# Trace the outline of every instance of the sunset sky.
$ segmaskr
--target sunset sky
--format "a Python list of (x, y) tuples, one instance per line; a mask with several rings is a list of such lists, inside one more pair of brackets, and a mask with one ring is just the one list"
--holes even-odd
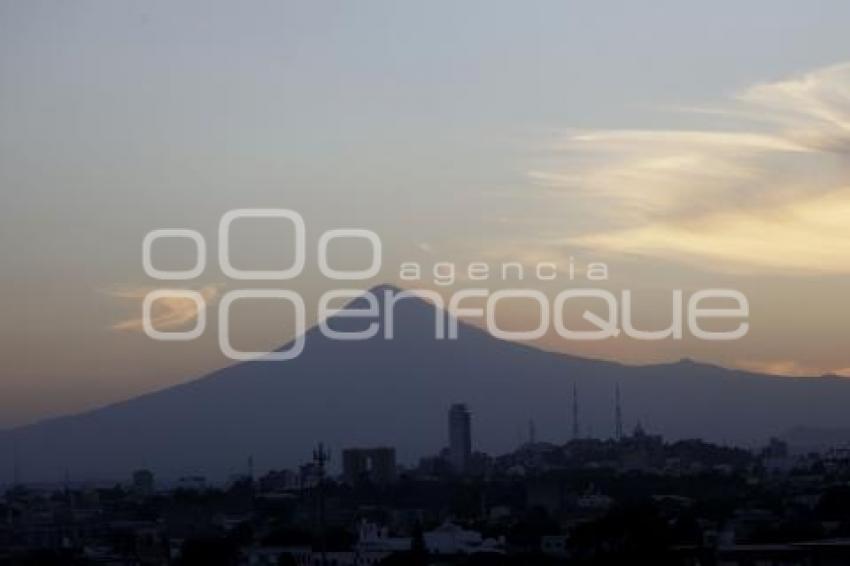
[[(358, 288), (399, 280), (400, 262), (556, 262), (559, 266), (604, 261), (611, 270), (605, 289), (632, 289), (641, 300), (635, 311), (645, 327), (664, 325), (671, 289), (736, 288), (748, 295), (751, 333), (735, 343), (609, 341), (571, 344), (552, 334), (539, 342), (548, 349), (632, 363), (660, 362), (689, 357), (730, 367), (801, 376), (850, 372), (850, 4), (844, 1), (662, 2), (170, 2), (0, 0), (0, 428), (99, 405), (191, 379), (228, 363), (216, 349), (214, 311), (203, 337), (193, 342), (157, 343), (142, 334), (138, 320), (144, 293), (163, 284), (145, 277), (141, 261), (142, 238), (154, 228), (191, 228), (205, 235), (209, 250), (206, 272), (181, 286), (201, 291), (211, 305), (233, 285), (215, 262), (215, 236), (220, 215), (233, 208), (270, 207), (296, 209), (305, 218), (310, 255), (322, 231), (338, 227), (371, 228), (384, 244), (383, 272)], [(234, 234), (234, 256), (256, 268), (282, 262), (279, 225), (262, 225)], [(269, 348), (291, 337), (291, 328), (269, 308), (233, 315), (246, 345)], [(310, 257), (307, 275), (279, 286), (301, 291), (314, 314), (318, 294), (334, 285), (320, 277)], [(191, 245), (159, 249), (158, 262), (175, 268), (191, 264)], [(194, 319), (179, 301), (162, 306), (160, 323), (177, 327)], [(563, 278), (524, 282), (549, 294), (588, 282)], [(517, 306), (504, 315), (520, 328), (531, 315)], [(442, 289), (429, 278), (416, 285), (449, 293), (469, 282)], [(490, 289), (513, 285), (491, 280)]]

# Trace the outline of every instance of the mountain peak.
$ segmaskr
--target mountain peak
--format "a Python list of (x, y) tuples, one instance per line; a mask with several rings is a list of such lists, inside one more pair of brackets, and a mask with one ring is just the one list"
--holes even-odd
[[(480, 328), (460, 323), (456, 339), (434, 337), (439, 306), (414, 296), (385, 304), (387, 297), (406, 291), (388, 283), (369, 288), (379, 302), (379, 316), (338, 316), (329, 322), (339, 332), (357, 332), (380, 320), (380, 334), (361, 340), (328, 339), (319, 328), (308, 329), (302, 354), (288, 361), (235, 364), (192, 382), (76, 416), (48, 421), (0, 434), (0, 480), (13, 469), (13, 457), (26, 463), (28, 478), (43, 480), (59, 477), (69, 468), (82, 477), (121, 479), (142, 463), (168, 479), (197, 472), (222, 480), (239, 468), (250, 453), (266, 468), (295, 467), (308, 457), (319, 439), (336, 448), (387, 445), (397, 448), (399, 460), (411, 463), (444, 447), (446, 414), (452, 403), (465, 402), (473, 412), (476, 450), (496, 454), (514, 449), (516, 426), (533, 416), (542, 439), (559, 443), (570, 437), (564, 414), (576, 390), (580, 391), (582, 427), (604, 437), (612, 434), (611, 413), (615, 388), (620, 388), (626, 428), (632, 428), (638, 417), (668, 439), (703, 438), (709, 441), (755, 444), (799, 424), (820, 428), (850, 428), (850, 380), (782, 380), (689, 361), (651, 366), (627, 366), (560, 355), (493, 337)], [(365, 293), (352, 301), (347, 308), (361, 308)]]
[[(341, 310), (356, 309), (363, 309), (367, 307), (367, 295), (370, 294), (375, 297), (378, 308), (381, 317), (384, 317), (386, 301), (402, 293), (416, 293), (415, 289), (404, 289), (388, 283), (383, 283), (374, 286), (351, 299)], [(430, 311), (438, 307), (426, 298), (420, 296), (412, 297), (409, 295), (398, 303), (398, 308), (407, 309), (417, 309), (414, 305), (418, 305), (418, 310), (423, 311), (427, 310)], [(395, 305), (392, 310), (395, 311)]]
[(367, 291), (377, 296), (382, 295), (386, 292), (399, 293), (405, 290), (394, 285), (387, 283), (382, 283), (372, 287)]

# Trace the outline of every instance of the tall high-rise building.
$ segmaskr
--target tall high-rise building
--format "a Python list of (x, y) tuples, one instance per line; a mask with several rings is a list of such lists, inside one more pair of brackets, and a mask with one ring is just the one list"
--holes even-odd
[(468, 473), (472, 450), (471, 431), (471, 415), (465, 404), (453, 404), (449, 411), (449, 455), (450, 463), (454, 471), (458, 473)]

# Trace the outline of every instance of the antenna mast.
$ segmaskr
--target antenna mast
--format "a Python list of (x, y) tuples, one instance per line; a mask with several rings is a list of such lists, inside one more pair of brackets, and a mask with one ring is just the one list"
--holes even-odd
[(574, 440), (578, 439), (580, 434), (579, 421), (579, 409), (578, 400), (577, 385), (574, 381), (573, 386), (572, 411), (572, 436)]
[(324, 494), (325, 482), (325, 466), (330, 457), (329, 453), (325, 449), (323, 443), (319, 442), (318, 446), (313, 452), (313, 462), (316, 468), (318, 478), (317, 491), (318, 519), (321, 560), (322, 566), (327, 566), (326, 537), (325, 492)]
[(623, 438), (623, 432), (622, 413), (621, 406), (620, 391), (619, 384), (616, 384), (615, 389), (615, 437), (618, 442)]

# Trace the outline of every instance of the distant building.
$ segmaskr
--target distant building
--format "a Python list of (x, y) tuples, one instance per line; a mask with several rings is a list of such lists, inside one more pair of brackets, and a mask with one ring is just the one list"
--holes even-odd
[[(390, 535), (388, 529), (363, 520), (360, 524), (357, 542), (348, 550), (338, 550), (322, 552), (308, 545), (269, 547), (254, 546), (242, 551), (243, 564), (262, 566), (274, 566), (283, 563), (299, 566), (311, 566), (319, 564), (332, 564), (338, 566), (368, 566), (380, 564), (386, 558), (396, 553), (410, 552), (414, 544), (412, 537), (400, 537)], [(505, 541), (502, 536), (498, 539), (486, 538), (478, 531), (467, 530), (447, 521), (433, 530), (422, 533), (422, 538), (426, 552), (436, 555), (449, 556), (472, 555), (478, 553), (505, 554)]]
[(424, 544), (429, 553), (440, 555), (460, 555), (474, 554), (479, 552), (503, 554), (505, 541), (502, 537), (498, 539), (484, 538), (480, 532), (465, 529), (446, 520), (442, 525), (433, 530), (423, 533)]
[(316, 463), (312, 462), (299, 465), (298, 476), (299, 489), (311, 489), (319, 485), (322, 473)]
[(569, 556), (568, 549), (568, 537), (565, 535), (549, 535), (547, 536), (542, 536), (540, 548), (541, 552), (546, 556), (561, 559), (567, 558)]
[(771, 438), (768, 445), (761, 451), (761, 460), (762, 464), (767, 471), (774, 473), (786, 473), (791, 471), (795, 464), (795, 458), (790, 457), (788, 443), (775, 438)]
[(394, 481), (396, 477), (396, 458), (395, 449), (390, 447), (377, 447), (375, 448), (360, 448), (344, 449), (343, 454), (343, 474), (345, 482), (352, 484), (367, 481), (377, 484), (388, 484)]
[(452, 470), (449, 461), (448, 448), (442, 450), (439, 455), (421, 458), (417, 468), (417, 473), (424, 476), (437, 477), (450, 475)]
[(298, 473), (291, 470), (284, 470), (275, 471), (274, 470), (259, 478), (258, 482), (259, 488), (261, 492), (278, 492), (299, 490), (300, 486), (300, 479)]
[(620, 448), (621, 470), (626, 471), (645, 471), (663, 467), (664, 459), (664, 445), (663, 438), (659, 435), (652, 435), (647, 433), (640, 422), (638, 421), (631, 436), (620, 440)]
[[(427, 552), (438, 555), (465, 555), (484, 552), (504, 554), (504, 539), (485, 538), (479, 531), (467, 530), (447, 520), (433, 530), (424, 532), (422, 537)], [(386, 529), (364, 521), (360, 525), (357, 549), (361, 555), (365, 552), (394, 552), (410, 550), (414, 541), (409, 537), (391, 537)]]
[(153, 494), (154, 490), (154, 475), (150, 470), (144, 469), (134, 471), (132, 478), (132, 486), (135, 493), (140, 496), (147, 497)]
[(183, 476), (178, 479), (176, 487), (179, 489), (194, 491), (204, 491), (207, 487), (207, 482), (204, 476), (195, 475), (193, 476)]
[(458, 473), (468, 473), (469, 467), (472, 452), (471, 429), (471, 415), (465, 404), (455, 404), (450, 408), (449, 415), (449, 461), (454, 471)]

